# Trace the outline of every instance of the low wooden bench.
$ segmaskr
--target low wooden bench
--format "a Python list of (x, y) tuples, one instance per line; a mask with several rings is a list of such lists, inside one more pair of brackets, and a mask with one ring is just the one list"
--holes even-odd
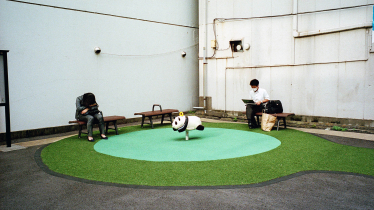
[[(116, 131), (116, 135), (118, 135), (117, 122), (117, 120), (122, 120), (127, 119), (123, 116), (107, 116), (103, 117), (103, 119), (106, 124), (106, 134), (108, 131), (108, 129), (111, 129)], [(78, 124), (79, 126), (79, 132), (78, 137), (81, 138), (81, 135), (82, 133), (87, 134), (87, 133), (82, 132), (83, 126), (86, 126), (87, 122), (85, 121), (73, 120), (75, 121), (69, 121), (69, 124)], [(114, 127), (114, 130), (113, 128), (109, 128), (109, 123), (113, 123)], [(95, 119), (94, 124), (98, 124), (98, 123)]]
[[(159, 104), (154, 104), (151, 111), (144, 112), (134, 113), (134, 115), (142, 115), (142, 120), (141, 127), (143, 128), (145, 118), (148, 117), (150, 121), (150, 123), (147, 123), (151, 125), (152, 129), (154, 128), (152, 118), (153, 116), (157, 116), (161, 115), (162, 116), (161, 121), (161, 125), (163, 125), (163, 123), (165, 115), (169, 116), (170, 118), (170, 122), (172, 122), (172, 113), (176, 113), (180, 112), (176, 109), (165, 109), (163, 110)], [(155, 106), (159, 106), (160, 110), (154, 110)]]
[[(277, 131), (279, 130), (280, 120), (284, 119), (283, 120), (283, 124), (285, 129), (286, 127), (286, 118), (289, 116), (293, 116), (296, 114), (292, 113), (275, 113), (274, 114), (270, 114), (270, 115), (277, 117)], [(255, 114), (255, 115), (257, 118), (258, 125), (260, 125), (259, 117), (262, 116), (262, 112), (258, 112), (256, 113)]]

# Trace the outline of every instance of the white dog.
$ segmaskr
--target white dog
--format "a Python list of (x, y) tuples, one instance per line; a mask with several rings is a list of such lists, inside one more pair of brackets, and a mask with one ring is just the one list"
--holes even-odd
[(190, 139), (189, 138), (188, 135), (188, 131), (197, 129), (198, 130), (204, 130), (204, 126), (203, 126), (199, 117), (193, 116), (179, 116), (175, 118), (172, 124), (173, 130), (176, 131), (181, 132), (186, 131), (186, 140)]

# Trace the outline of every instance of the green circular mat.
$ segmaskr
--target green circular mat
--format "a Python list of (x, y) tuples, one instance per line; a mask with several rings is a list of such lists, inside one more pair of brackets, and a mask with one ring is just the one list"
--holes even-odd
[(108, 141), (100, 141), (94, 145), (94, 149), (98, 152), (117, 157), (150, 161), (203, 161), (224, 159), (241, 157), (263, 153), (273, 149), (279, 146), (281, 142), (275, 138), (267, 135), (252, 132), (229, 129), (217, 128), (207, 128), (203, 131), (194, 130), (189, 132), (190, 139), (186, 142), (185, 138), (186, 132), (179, 133), (169, 128), (164, 128), (133, 132), (116, 136), (110, 137)]

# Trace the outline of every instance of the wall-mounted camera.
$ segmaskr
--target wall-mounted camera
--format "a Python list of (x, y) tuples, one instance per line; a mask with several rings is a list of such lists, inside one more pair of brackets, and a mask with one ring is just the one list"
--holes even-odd
[(186, 52), (184, 51), (182, 51), (181, 56), (184, 57), (186, 56)]
[(102, 51), (101, 50), (99, 47), (95, 47), (94, 50), (95, 53), (98, 54)]

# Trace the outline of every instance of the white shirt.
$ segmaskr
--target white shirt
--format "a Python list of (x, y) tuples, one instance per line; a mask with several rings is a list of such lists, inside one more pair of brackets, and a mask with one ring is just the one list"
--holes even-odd
[(251, 99), (255, 102), (262, 101), (266, 99), (270, 100), (270, 98), (266, 90), (261, 88), (257, 88), (259, 89), (255, 92), (252, 90), (250, 91), (250, 95), (249, 93)]

